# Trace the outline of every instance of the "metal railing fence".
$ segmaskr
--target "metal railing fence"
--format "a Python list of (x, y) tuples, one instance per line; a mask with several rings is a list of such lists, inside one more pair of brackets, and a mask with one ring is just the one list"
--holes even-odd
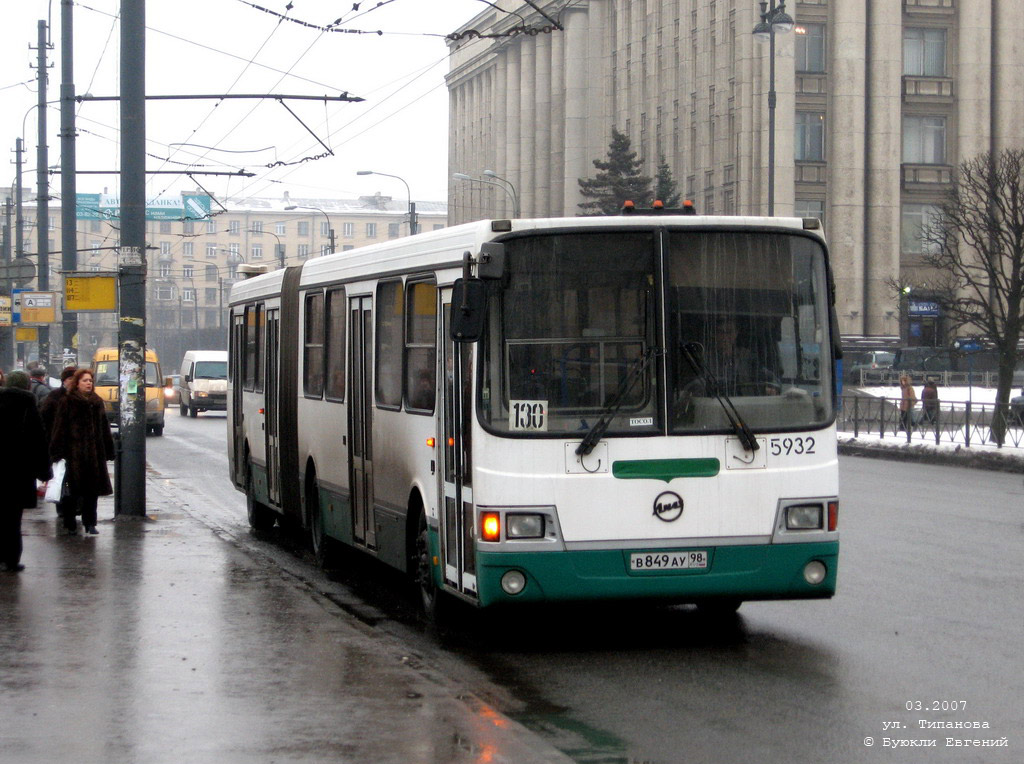
[(1008, 404), (983, 404), (967, 402), (940, 402), (934, 414), (924, 411), (919, 401), (910, 414), (906, 428), (899, 408), (900, 398), (856, 395), (843, 395), (841, 399), (841, 406), (837, 421), (837, 431), (845, 434), (878, 436), (881, 440), (889, 437), (904, 438), (908, 443), (916, 442), (940, 444), (949, 443), (969, 447), (973, 445), (997, 446), (992, 434), (992, 422), (1001, 409), (1007, 422), (1002, 446), (1021, 447), (1024, 443), (1024, 425), (1019, 414), (1014, 414)]

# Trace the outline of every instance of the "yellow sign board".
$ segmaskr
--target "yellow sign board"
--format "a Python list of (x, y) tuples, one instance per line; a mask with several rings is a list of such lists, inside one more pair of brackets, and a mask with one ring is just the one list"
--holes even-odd
[(117, 312), (117, 276), (110, 274), (77, 274), (66, 276), (64, 280), (65, 295), (64, 310), (71, 312)]
[(56, 322), (56, 314), (57, 292), (30, 292), (26, 291), (20, 293), (21, 313), (21, 322), (27, 324), (47, 324)]
[(0, 327), (8, 327), (12, 326), (12, 298), (8, 296), (0, 296)]
[(35, 327), (19, 327), (15, 329), (16, 336), (15, 338), (17, 342), (33, 342), (38, 341), (38, 329)]

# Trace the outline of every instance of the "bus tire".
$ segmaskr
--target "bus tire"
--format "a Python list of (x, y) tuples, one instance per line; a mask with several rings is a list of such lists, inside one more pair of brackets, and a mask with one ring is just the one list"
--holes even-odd
[(433, 568), (430, 550), (429, 535), (425, 510), (421, 507), (418, 512), (417, 529), (415, 540), (413, 566), (414, 579), (419, 595), (419, 600), (422, 611), (427, 620), (437, 624), (442, 618), (444, 613), (446, 596), (437, 586), (433, 576)]
[(268, 507), (255, 499), (253, 489), (252, 469), (249, 465), (246, 475), (246, 502), (248, 522), (253, 530), (262, 532), (272, 530), (275, 519), (273, 511)]
[(711, 619), (723, 619), (733, 616), (739, 609), (743, 603), (743, 600), (739, 598), (730, 598), (719, 598), (702, 601), (697, 603), (697, 608), (699, 613), (704, 616)]
[(307, 484), (307, 490), (306, 503), (309, 514), (309, 523), (310, 543), (315, 561), (321, 569), (328, 570), (337, 566), (336, 542), (326, 534), (323, 521), (322, 508), (320, 504), (318, 485), (314, 474)]

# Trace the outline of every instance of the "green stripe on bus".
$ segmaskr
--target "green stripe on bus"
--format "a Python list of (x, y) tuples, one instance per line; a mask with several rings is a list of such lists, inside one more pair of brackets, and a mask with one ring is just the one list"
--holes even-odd
[(612, 466), (613, 477), (620, 479), (651, 479), (662, 480), (668, 483), (674, 478), (685, 477), (714, 477), (719, 474), (721, 465), (717, 458), (696, 458), (692, 459), (671, 459), (615, 461)]

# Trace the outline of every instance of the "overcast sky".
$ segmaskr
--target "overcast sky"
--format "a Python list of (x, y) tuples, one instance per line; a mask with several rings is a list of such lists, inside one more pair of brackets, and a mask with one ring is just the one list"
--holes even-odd
[[(148, 94), (246, 94), (337, 95), (344, 91), (367, 99), (362, 103), (286, 102), (298, 119), (275, 100), (150, 101), (147, 108), (147, 170), (180, 169), (193, 162), (196, 170), (250, 170), (255, 178), (231, 178), (197, 175), (195, 180), (216, 194), (282, 195), (348, 198), (376, 192), (405, 199), (405, 186), (398, 180), (378, 176), (356, 177), (356, 170), (369, 169), (404, 177), (415, 200), (445, 200), (447, 191), (447, 48), (442, 37), (487, 8), (481, 0), (398, 0), (363, 2), (355, 12), (351, 0), (147, 0), (146, 87)], [(49, 165), (60, 163), (58, 91), (61, 79), (60, 0), (2, 0), (3, 12), (0, 33), (0, 142), (9, 154), (8, 172), (0, 178), (0, 186), (11, 186), (15, 173), (13, 152), (16, 138), (25, 137), (24, 182), (34, 193), (37, 137), (35, 65), (38, 20), (53, 17), (48, 100)], [(116, 19), (122, 0), (78, 0), (74, 7), (76, 93), (101, 96), (118, 94), (120, 29)], [(120, 167), (119, 120), (117, 103), (87, 102), (78, 106), (78, 170), (105, 170)], [(149, 196), (198, 188), (187, 176), (149, 175)], [(78, 175), (79, 193), (118, 192), (118, 176)], [(254, 5), (316, 26), (328, 26), (341, 17), (337, 28), (382, 31), (384, 35), (329, 32), (285, 21)], [(326, 152), (310, 130), (335, 153), (332, 157), (268, 169), (275, 162), (291, 163)], [(60, 194), (59, 175), (50, 178), (53, 196)]]

